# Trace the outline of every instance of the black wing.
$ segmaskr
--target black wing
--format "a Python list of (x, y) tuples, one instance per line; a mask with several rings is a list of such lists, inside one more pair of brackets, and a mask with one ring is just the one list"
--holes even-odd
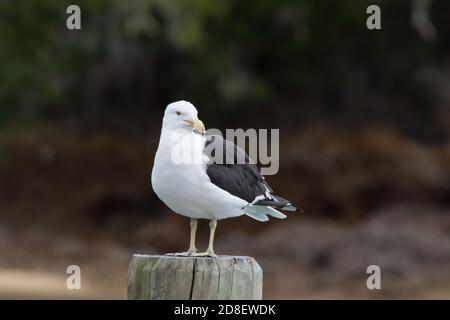
[(270, 206), (289, 209), (290, 202), (287, 200), (272, 194), (273, 191), (259, 171), (256, 165), (243, 150), (230, 141), (224, 139), (218, 135), (207, 136), (204, 153), (209, 157), (210, 161), (207, 165), (206, 172), (213, 184), (235, 196), (252, 203), (253, 203), (257, 197), (261, 198), (254, 203), (256, 205)]

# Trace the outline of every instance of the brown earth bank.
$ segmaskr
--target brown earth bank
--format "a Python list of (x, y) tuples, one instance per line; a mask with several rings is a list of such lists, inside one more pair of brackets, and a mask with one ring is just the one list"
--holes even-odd
[[(121, 134), (108, 132), (82, 133), (58, 127), (43, 130), (25, 130), (21, 127), (0, 133), (0, 206), (10, 206), (16, 216), (25, 217), (34, 212), (25, 206), (43, 208), (53, 220), (79, 219), (96, 221), (99, 225), (122, 212), (126, 212), (127, 218), (148, 219), (148, 212), (159, 212), (165, 208), (153, 193), (150, 186), (150, 174), (159, 137), (159, 131), (151, 129), (147, 136), (126, 132)], [(266, 177), (277, 193), (289, 199), (308, 213), (334, 217), (339, 220), (353, 221), (383, 205), (401, 202), (427, 203), (446, 207), (450, 206), (450, 144), (429, 145), (417, 142), (387, 129), (377, 128), (365, 129), (358, 132), (343, 132), (322, 125), (306, 128), (296, 133), (280, 132), (280, 168), (278, 174)], [(51, 211), (58, 211), (57, 216), (52, 216)], [(144, 217), (135, 217), (144, 212)]]

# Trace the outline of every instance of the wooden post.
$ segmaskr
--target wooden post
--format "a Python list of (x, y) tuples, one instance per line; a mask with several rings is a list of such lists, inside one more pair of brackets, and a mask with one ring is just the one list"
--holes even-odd
[(128, 274), (128, 299), (152, 299), (228, 299), (232, 300), (243, 299), (250, 299), (257, 300), (262, 299), (262, 280), (263, 276), (262, 269), (252, 257), (240, 256), (220, 256), (216, 258), (202, 257), (181, 257), (161, 255), (145, 255), (135, 254), (132, 259)]

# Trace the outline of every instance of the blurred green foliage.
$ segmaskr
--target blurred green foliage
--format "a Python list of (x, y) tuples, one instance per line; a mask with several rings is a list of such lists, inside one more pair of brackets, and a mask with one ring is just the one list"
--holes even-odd
[[(24, 0), (22, 1), (0, 1), (0, 37), (1, 41), (0, 54), (0, 126), (4, 124), (14, 116), (18, 115), (22, 119), (32, 119), (39, 115), (39, 108), (48, 104), (57, 103), (59, 98), (70, 88), (72, 73), (82, 72), (94, 59), (97, 47), (91, 48), (87, 45), (87, 39), (99, 33), (98, 28), (71, 41), (70, 36), (65, 30), (65, 11), (69, 1), (42, 0), (44, 1)], [(102, 13), (105, 8), (97, 1), (84, 1), (81, 5), (88, 10), (82, 11), (89, 14)]]
[[(410, 133), (423, 137), (436, 136), (441, 131), (436, 123), (437, 80), (442, 74), (444, 61), (449, 58), (448, 41), (449, 1), (434, 0), (432, 12), (440, 38), (430, 44), (422, 39), (410, 25), (411, 1), (376, 1), (382, 8), (382, 31), (368, 31), (365, 26), (368, 1), (261, 0), (257, 1), (161, 0), (110, 1), (102, 0), (67, 1), (53, 0), (0, 1), (0, 126), (16, 119), (32, 119), (55, 111), (61, 115), (101, 118), (117, 115), (121, 117), (161, 110), (168, 102), (182, 98), (196, 103), (216, 126), (221, 123), (224, 115), (235, 115), (243, 110), (252, 114), (257, 110), (273, 121), (319, 118), (356, 125), (372, 122), (390, 123)], [(69, 4), (79, 4), (82, 12), (82, 30), (70, 31), (65, 28), (66, 9)]]

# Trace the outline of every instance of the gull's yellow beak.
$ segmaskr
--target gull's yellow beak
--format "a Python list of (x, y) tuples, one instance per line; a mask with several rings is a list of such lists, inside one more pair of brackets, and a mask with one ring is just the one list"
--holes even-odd
[(205, 127), (202, 121), (198, 119), (193, 120), (195, 121), (190, 121), (186, 120), (186, 121), (189, 125), (191, 127), (196, 131), (201, 134), (204, 134), (205, 132)]

